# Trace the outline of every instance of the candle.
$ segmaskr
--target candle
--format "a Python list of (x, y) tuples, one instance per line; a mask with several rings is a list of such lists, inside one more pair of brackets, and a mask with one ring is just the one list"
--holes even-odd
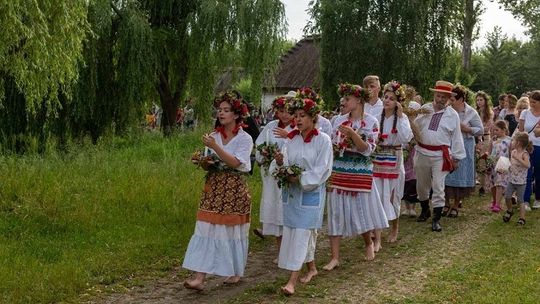
[(266, 143), (267, 145), (270, 144), (270, 137), (269, 139), (270, 134), (268, 133), (270, 133), (270, 129), (268, 129), (266, 133)]
[(206, 146), (205, 145), (203, 157), (204, 155), (205, 157), (209, 155), (209, 148)]

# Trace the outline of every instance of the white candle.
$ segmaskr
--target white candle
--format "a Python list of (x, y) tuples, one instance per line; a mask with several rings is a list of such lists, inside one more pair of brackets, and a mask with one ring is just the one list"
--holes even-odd
[(270, 133), (270, 129), (268, 129), (266, 133), (266, 143), (267, 145), (270, 144), (270, 137), (269, 139), (270, 134), (268, 133)]
[(205, 145), (203, 157), (204, 155), (205, 157), (209, 155), (209, 148), (206, 146)]

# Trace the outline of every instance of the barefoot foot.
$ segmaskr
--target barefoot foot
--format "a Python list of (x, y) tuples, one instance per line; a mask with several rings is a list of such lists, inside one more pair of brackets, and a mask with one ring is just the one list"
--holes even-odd
[(382, 246), (380, 240), (377, 240), (377, 239), (372, 242), (373, 246), (373, 250), (375, 253), (379, 252), (382, 248)]
[(365, 250), (365, 260), (370, 261), (374, 259), (375, 257), (374, 244), (373, 242), (368, 245), (366, 245)]
[(318, 271), (316, 270), (310, 270), (306, 275), (300, 278), (300, 282), (305, 284), (310, 282), (314, 276), (315, 277), (318, 273)]
[(395, 243), (397, 241), (398, 231), (391, 230), (391, 232), (389, 234), (388, 239), (388, 243)]
[(186, 280), (183, 284), (183, 286), (187, 289), (195, 290), (197, 291), (201, 291), (205, 288), (203, 288), (203, 283), (195, 280)]
[(240, 281), (240, 277), (238, 276), (232, 276), (230, 277), (229, 277), (222, 283), (227, 284), (235, 284), (239, 282)]
[(327, 265), (323, 266), (323, 270), (330, 271), (334, 269), (334, 268), (338, 268), (340, 265), (339, 261), (336, 259), (332, 259)]
[(281, 287), (281, 290), (284, 295), (289, 296), (293, 295), (295, 291), (294, 287), (293, 286), (289, 286), (289, 284), (288, 284), (285, 286)]

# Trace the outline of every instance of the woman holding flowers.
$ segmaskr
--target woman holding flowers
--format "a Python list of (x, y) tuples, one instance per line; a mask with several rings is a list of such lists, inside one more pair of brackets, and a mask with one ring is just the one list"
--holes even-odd
[[(403, 195), (405, 176), (405, 171), (403, 161), (402, 147), (410, 142), (413, 137), (413, 133), (407, 116), (403, 113), (403, 109), (401, 103), (406, 100), (405, 89), (399, 82), (391, 81), (385, 85), (383, 90), (384, 94), (383, 109), (379, 122), (379, 138), (377, 148), (374, 154), (373, 167), (373, 173), (375, 184), (379, 193), (385, 212), (387, 218), (391, 224), (391, 230), (388, 239), (389, 242), (396, 242), (398, 233), (398, 223), (400, 212), (401, 199)], [(376, 233), (376, 237), (380, 237), (380, 233)]]
[(250, 171), (250, 154), (253, 147), (252, 137), (242, 130), (242, 120), (249, 113), (246, 104), (235, 94), (227, 92), (220, 95), (216, 99), (218, 124), (214, 132), (203, 136), (202, 140), (205, 147), (205, 152), (202, 158), (198, 158), (199, 164), (209, 170), (199, 206), (194, 233), (190, 241), (184, 258), (183, 267), (195, 272), (194, 278), (184, 281), (184, 286), (189, 289), (202, 290), (206, 275), (211, 274), (228, 277), (224, 283), (236, 283), (244, 273), (248, 250), (248, 236), (251, 200), (244, 174)]
[(313, 99), (294, 97), (289, 105), (289, 111), (294, 114), (297, 128), (288, 134), (289, 140), (283, 146), (281, 152), (277, 153), (275, 158), (277, 167), (274, 173), (278, 178), (282, 190), (283, 212), (283, 233), (278, 262), (280, 268), (292, 271), (288, 283), (280, 289), (287, 295), (294, 294), (302, 265), (307, 262), (308, 272), (299, 280), (303, 283), (309, 282), (317, 273), (314, 257), (317, 235), (317, 229), (321, 228), (326, 192), (325, 183), (330, 175), (332, 166), (332, 147), (330, 138), (315, 127), (318, 118), (319, 106)]
[(270, 122), (266, 125), (258, 137), (255, 144), (257, 145), (256, 158), (261, 167), (262, 187), (262, 191), (260, 207), (260, 220), (262, 224), (262, 230), (261, 235), (269, 235), (276, 236), (278, 252), (280, 247), (282, 233), (283, 219), (283, 214), (281, 198), (281, 191), (278, 187), (276, 178), (269, 173), (273, 171), (271, 164), (275, 156), (275, 153), (281, 149), (287, 138), (288, 133), (294, 129), (295, 125), (293, 117), (288, 111), (286, 107), (291, 98), (286, 96), (280, 96), (273, 101), (272, 106), (277, 119)]
[(375, 117), (364, 112), (364, 104), (369, 100), (370, 92), (357, 85), (344, 83), (339, 85), (338, 94), (345, 99), (344, 107), (347, 114), (337, 117), (334, 123), (333, 143), (335, 152), (332, 173), (328, 185), (328, 233), (330, 240), (332, 259), (323, 269), (331, 270), (338, 266), (340, 262), (339, 250), (341, 238), (345, 236), (351, 236), (362, 235), (365, 245), (365, 260), (373, 260), (375, 256), (375, 246), (371, 238), (371, 232), (377, 229), (388, 228), (388, 222), (377, 189), (374, 184), (372, 172), (373, 166), (370, 156), (375, 149), (378, 132), (378, 123)]

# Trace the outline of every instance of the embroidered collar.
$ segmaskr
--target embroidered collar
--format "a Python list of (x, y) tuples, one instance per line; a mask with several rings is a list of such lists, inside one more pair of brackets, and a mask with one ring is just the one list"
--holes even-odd
[[(288, 126), (286, 125), (285, 125), (280, 119), (278, 122), (278, 127), (284, 129)], [(294, 129), (296, 125), (295, 126), (295, 121), (296, 120), (292, 119), (289, 125), (290, 125), (291, 129)]]
[[(307, 143), (311, 142), (311, 141), (313, 137), (318, 135), (319, 133), (319, 131), (315, 128), (310, 131), (309, 131), (304, 139), (304, 142)], [(294, 130), (288, 133), (288, 138), (291, 139), (300, 134), (301, 132), (297, 129)]]
[[(228, 137), (225, 131), (225, 127), (223, 126), (219, 126), (215, 128), (215, 131), (221, 134), (224, 139), (228, 139), (226, 138)], [(239, 125), (238, 123), (232, 131), (233, 135), (237, 135), (240, 129), (247, 126), (241, 123)]]

